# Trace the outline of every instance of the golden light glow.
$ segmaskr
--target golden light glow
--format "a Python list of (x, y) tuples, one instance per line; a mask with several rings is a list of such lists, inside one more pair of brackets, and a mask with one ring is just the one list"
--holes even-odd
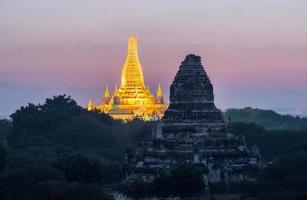
[(121, 84), (118, 89), (116, 84), (115, 86), (112, 98), (110, 94), (108, 87), (106, 87), (104, 98), (101, 105), (96, 105), (90, 100), (88, 104), (88, 111), (96, 110), (107, 113), (116, 119), (128, 120), (132, 120), (134, 118), (141, 118), (145, 120), (149, 120), (158, 119), (162, 117), (164, 112), (166, 108), (166, 105), (163, 100), (163, 94), (160, 85), (158, 86), (157, 95), (156, 97), (152, 95), (149, 86), (146, 87), (145, 85), (142, 68), (138, 55), (137, 38), (134, 36), (130, 36), (128, 39), (128, 50), (125, 62), (123, 66), (121, 77)]
[(107, 98), (111, 97), (110, 96), (110, 93), (107, 85), (106, 87), (104, 97)]
[(91, 100), (91, 98), (88, 103), (87, 108), (88, 111), (92, 111), (93, 109), (93, 104)]
[(157, 93), (157, 97), (163, 97), (163, 93), (160, 85), (159, 83)]
[(137, 40), (135, 36), (129, 36), (128, 41), (128, 50), (125, 62), (122, 70), (121, 81), (121, 87), (131, 86), (133, 85), (137, 85), (139, 86), (144, 85), (144, 81), (142, 69), (141, 64), (139, 60), (138, 55)]

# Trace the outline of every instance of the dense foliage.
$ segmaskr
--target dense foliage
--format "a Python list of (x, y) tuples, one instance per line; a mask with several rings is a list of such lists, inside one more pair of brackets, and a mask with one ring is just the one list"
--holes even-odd
[[(280, 198), (287, 199), (307, 199), (307, 152), (306, 151), (302, 152), (291, 153), (280, 157), (270, 166), (263, 172), (263, 177), (261, 177), (259, 186), (264, 196), (268, 194), (272, 193)], [(270, 191), (267, 190), (270, 189)]]
[(0, 173), (4, 168), (7, 160), (7, 156), (8, 156), (5, 148), (1, 146), (0, 147)]
[(265, 161), (271, 161), (275, 158), (286, 154), (292, 152), (307, 151), (307, 129), (297, 130), (287, 130), (289, 129), (282, 130), (278, 130), (266, 129), (258, 125), (251, 123), (235, 122), (237, 123), (231, 123), (229, 127), (230, 127), (235, 134), (239, 134), (244, 136), (247, 144), (250, 145), (255, 145), (259, 147), (262, 156)]
[(126, 147), (134, 147), (150, 133), (152, 127), (152, 123), (135, 120), (131, 122), (125, 123), (113, 119), (107, 115), (93, 112), (89, 112), (81, 107), (72, 99), (69, 96), (61, 95), (46, 100), (44, 104), (40, 105), (30, 104), (19, 109), (11, 115), (12, 121), (3, 120), (0, 124), (0, 141), (6, 148), (0, 146), (0, 173), (2, 168), (3, 170), (0, 176), (0, 199), (108, 199), (103, 188), (112, 183), (119, 183), (121, 176), (121, 164), (123, 160)]
[(281, 115), (271, 110), (264, 110), (248, 107), (241, 109), (227, 109), (224, 114), (224, 117), (226, 121), (232, 120), (230, 121), (233, 122), (239, 122), (254, 123), (269, 129), (289, 129), (294, 130), (307, 129), (307, 117), (303, 118), (297, 116), (287, 115)]
[(270, 161), (260, 173), (256, 184), (243, 185), (238, 188), (241, 193), (245, 193), (248, 196), (252, 196), (260, 200), (269, 200), (273, 199), (286, 200), (303, 200), (307, 199), (307, 151), (307, 130), (267, 130), (257, 125), (250, 123), (249, 124), (240, 122), (242, 123), (233, 123), (229, 125), (235, 133), (244, 135), (248, 144), (253, 145), (257, 145), (260, 149), (264, 161)]
[[(12, 120), (0, 120), (0, 199), (7, 200), (32, 199), (73, 200), (111, 199), (106, 189), (113, 188), (114, 184), (119, 183), (121, 178), (121, 168), (125, 151), (128, 147), (133, 150), (140, 142), (150, 136), (153, 122), (146, 122), (139, 120), (125, 123), (115, 120), (104, 114), (86, 111), (68, 96), (60, 95), (46, 100), (43, 104), (39, 105), (30, 104), (19, 109), (11, 115)], [(243, 113), (248, 110), (255, 114), (243, 115), (239, 114), (242, 110), (230, 110), (225, 113), (225, 117), (231, 116), (229, 127), (235, 134), (244, 135), (247, 145), (258, 145), (264, 161), (273, 161), (263, 170), (259, 172), (259, 183), (235, 185), (225, 190), (225, 185), (211, 185), (210, 188), (214, 193), (229, 192), (243, 193), (247, 196), (252, 196), (257, 199), (306, 199), (307, 161), (307, 132), (305, 119), (288, 116), (281, 116), (275, 113), (258, 111), (254, 113), (255, 109), (247, 108)], [(125, 188), (125, 192), (130, 195), (139, 198), (146, 196), (181, 196), (185, 197), (200, 194), (204, 189), (202, 177), (203, 168), (193, 165), (183, 165), (173, 170), (170, 174), (165, 173), (151, 183), (145, 183), (140, 180)]]
[(136, 198), (153, 197), (170, 197), (168, 196), (192, 197), (201, 194), (204, 190), (205, 186), (203, 180), (203, 173), (206, 173), (204, 167), (193, 164), (187, 164), (185, 165), (181, 165), (174, 169), (169, 173), (165, 173), (161, 175), (152, 182), (146, 183), (141, 180), (136, 181), (125, 188), (125, 193), (132, 197)]
[(258, 178), (258, 182), (253, 184), (249, 188), (245, 188), (245, 190), (241, 190), (241, 193), (245, 193), (244, 197), (252, 197), (258, 200), (270, 200), (274, 199), (279, 200), (307, 200), (307, 170), (306, 172), (307, 164), (307, 152), (295, 152), (280, 157), (276, 159), (273, 163), (269, 165), (260, 173)]
[(54, 167), (62, 171), (65, 176), (65, 179), (70, 182), (76, 182), (95, 183), (102, 183), (103, 178), (103, 174), (101, 164), (96, 160), (91, 160), (87, 158), (87, 157), (80, 154), (76, 154), (78, 155), (66, 155), (59, 158), (54, 162)]

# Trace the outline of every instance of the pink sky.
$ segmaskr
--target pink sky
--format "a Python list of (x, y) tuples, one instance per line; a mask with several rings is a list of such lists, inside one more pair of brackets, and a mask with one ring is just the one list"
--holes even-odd
[(251, 106), (295, 113), (307, 112), (307, 0), (259, 0), (255, 1), (237, 0), (162, 1), (164, 0), (144, 1), (64, 0), (52, 0), (48, 1), (34, 0), (0, 0), (0, 109), (4, 115), (13, 112), (16, 108), (29, 102), (41, 102), (44, 98), (54, 94), (67, 93), (73, 96), (83, 106), (90, 97), (98, 101), (102, 94), (106, 83), (113, 87), (115, 82), (119, 83), (120, 74), (126, 52), (128, 35), (137, 34), (139, 42), (139, 52), (146, 82), (154, 89), (160, 82), (166, 94), (180, 63), (189, 52), (201, 55), (206, 70), (215, 86), (217, 105), (222, 108)]

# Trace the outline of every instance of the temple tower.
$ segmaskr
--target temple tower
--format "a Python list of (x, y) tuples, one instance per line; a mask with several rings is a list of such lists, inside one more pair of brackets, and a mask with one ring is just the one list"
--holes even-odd
[(162, 118), (167, 105), (163, 102), (163, 99), (161, 87), (158, 88), (159, 97), (156, 98), (151, 92), (149, 86), (146, 86), (145, 84), (142, 67), (138, 55), (138, 51), (137, 38), (134, 36), (130, 36), (128, 39), (128, 46), (126, 58), (122, 70), (121, 79), (121, 83), (119, 88), (115, 87), (112, 97), (110, 96), (108, 88), (106, 88), (105, 96), (102, 104), (98, 105), (94, 105), (91, 101), (91, 106), (88, 107), (88, 110), (98, 110), (102, 112), (107, 113), (116, 119), (131, 120), (136, 117), (148, 120), (159, 118)]
[[(180, 165), (189, 164), (193, 163), (206, 169), (203, 175), (205, 184), (217, 184), (222, 183), (233, 184), (254, 181), (260, 158), (259, 151), (255, 148), (249, 148), (244, 141), (240, 134), (232, 132), (224, 121), (221, 112), (214, 104), (214, 98), (213, 87), (209, 78), (201, 62), (200, 56), (189, 54), (182, 62), (170, 88), (170, 104), (166, 111), (162, 119), (152, 130), (152, 137), (138, 146), (134, 155), (131, 155), (124, 165), (124, 182), (130, 183), (141, 178), (145, 181), (150, 182), (161, 175), (169, 173), (175, 168)], [(157, 93), (157, 98), (162, 95), (162, 91), (159, 86)]]
[(103, 102), (105, 104), (109, 104), (110, 100), (111, 100), (110, 95), (110, 93), (107, 85), (105, 90)]
[(138, 56), (138, 52), (137, 39), (135, 36), (129, 36), (128, 41), (128, 49), (126, 59), (122, 70), (121, 81), (121, 87), (137, 87), (135, 86), (141, 87), (145, 86), (144, 83), (143, 73), (140, 61)]
[(144, 106), (153, 105), (155, 102), (152, 94), (148, 92), (144, 81), (142, 67), (138, 55), (137, 37), (131, 35), (128, 39), (128, 50), (125, 62), (123, 66), (121, 77), (121, 84), (119, 90), (121, 102), (126, 105), (142, 105)]
[(201, 57), (194, 55), (188, 55), (185, 59), (181, 64), (177, 73), (170, 87), (170, 104), (168, 108), (165, 113), (164, 119), (167, 121), (179, 121), (210, 122), (223, 123), (223, 118), (220, 110), (215, 106), (214, 101), (213, 87), (209, 78), (201, 62)]
[(163, 94), (160, 84), (158, 86), (156, 97), (156, 101), (160, 103), (164, 103)]

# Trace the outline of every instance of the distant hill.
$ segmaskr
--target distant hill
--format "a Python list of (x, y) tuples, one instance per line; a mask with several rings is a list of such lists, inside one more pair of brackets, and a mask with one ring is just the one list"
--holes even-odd
[(235, 108), (227, 109), (224, 113), (224, 117), (227, 122), (230, 118), (231, 122), (239, 122), (254, 123), (269, 129), (293, 129), (297, 130), (302, 129), (307, 129), (307, 117), (302, 118), (297, 116), (287, 115), (282, 115), (275, 112), (271, 110), (264, 110), (255, 108), (247, 107), (246, 108), (240, 109), (233, 109)]

